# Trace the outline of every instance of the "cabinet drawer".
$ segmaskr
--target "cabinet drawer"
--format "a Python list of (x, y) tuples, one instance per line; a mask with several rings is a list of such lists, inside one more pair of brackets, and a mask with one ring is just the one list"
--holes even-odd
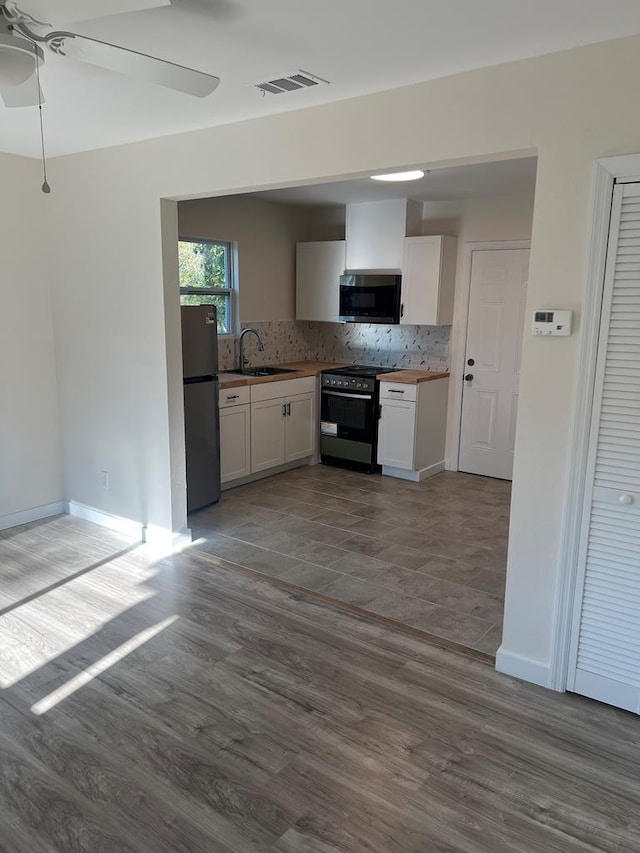
[(417, 400), (417, 384), (396, 383), (388, 382), (381, 382), (380, 389), (380, 400), (398, 400), (414, 402)]
[(317, 378), (313, 376), (309, 377), (295, 378), (259, 384), (250, 386), (251, 398), (251, 403), (274, 399), (287, 397), (298, 394), (312, 392), (316, 391), (317, 383)]
[(234, 387), (225, 389), (224, 387), (220, 388), (219, 395), (219, 408), (225, 408), (231, 406), (246, 404), (250, 402), (250, 386), (244, 386), (242, 387)]

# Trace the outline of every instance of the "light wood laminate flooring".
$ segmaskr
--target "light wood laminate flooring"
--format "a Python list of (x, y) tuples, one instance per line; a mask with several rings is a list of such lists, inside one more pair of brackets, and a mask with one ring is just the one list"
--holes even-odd
[(555, 694), (500, 675), (486, 662), (429, 644), (393, 628), (242, 573), (217, 558), (185, 554), (154, 562), (143, 550), (87, 522), (60, 516), (0, 534), (0, 852), (5, 853), (356, 853), (637, 853), (640, 834), (640, 742), (638, 718), (575, 696)]
[(501, 641), (503, 616), (510, 492), (510, 482), (447, 471), (419, 484), (319, 465), (303, 467), (224, 492), (219, 504), (190, 516), (196, 549), (431, 635), (494, 656)]

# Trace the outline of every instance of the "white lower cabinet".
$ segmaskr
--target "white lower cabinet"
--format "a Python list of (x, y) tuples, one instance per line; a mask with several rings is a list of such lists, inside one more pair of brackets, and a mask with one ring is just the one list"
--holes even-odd
[(220, 395), (220, 437), (221, 479), (223, 484), (242, 480), (298, 460), (309, 459), (316, 456), (318, 435), (317, 414), (317, 377), (305, 377), (259, 384), (223, 391)]
[(251, 403), (251, 472), (255, 473), (286, 463), (286, 404), (284, 398), (275, 399)]
[(249, 475), (251, 471), (250, 425), (251, 421), (249, 387), (227, 389), (221, 388), (219, 396), (220, 418), (220, 452), (221, 480), (223, 484)]
[(251, 471), (255, 473), (313, 455), (317, 431), (315, 425), (315, 392), (301, 394), (255, 402), (251, 406)]
[(381, 382), (380, 391), (381, 418), (379, 425), (378, 448), (378, 462), (382, 467), (382, 474), (418, 482), (445, 469), (445, 454), (447, 400), (448, 394), (448, 376), (417, 384)]
[(246, 404), (220, 410), (220, 448), (221, 470), (221, 482), (225, 483), (248, 475), (251, 471), (250, 412), (250, 406)]
[(317, 431), (315, 414), (316, 410), (315, 402), (316, 398), (315, 393), (308, 393), (289, 397), (286, 402), (287, 408), (287, 415), (285, 425), (285, 461), (292, 461), (308, 457), (314, 454), (315, 450)]
[(416, 428), (416, 403), (393, 400), (385, 400), (382, 404), (382, 415), (379, 427), (378, 448), (378, 463), (383, 465), (406, 470), (412, 470), (414, 466), (415, 432)]

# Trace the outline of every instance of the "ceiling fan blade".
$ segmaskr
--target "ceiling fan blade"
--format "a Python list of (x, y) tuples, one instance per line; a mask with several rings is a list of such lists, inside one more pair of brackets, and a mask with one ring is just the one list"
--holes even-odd
[[(25, 82), (17, 86), (0, 88), (0, 96), (6, 107), (28, 107), (37, 106), (39, 102), (38, 95), (38, 84), (35, 74)], [(41, 96), (41, 102), (44, 103), (44, 96)]]
[(54, 32), (47, 35), (47, 42), (62, 41), (61, 47), (56, 52), (95, 66), (101, 67), (198, 97), (205, 97), (215, 90), (220, 81), (218, 77), (115, 45), (76, 34)]
[[(24, 5), (32, 16), (42, 21), (52, 21), (69, 23), (82, 21), (107, 16), (138, 11), (170, 5), (170, 0), (28, 0), (24, 0)], [(23, 6), (23, 0), (19, 0), (19, 6)]]

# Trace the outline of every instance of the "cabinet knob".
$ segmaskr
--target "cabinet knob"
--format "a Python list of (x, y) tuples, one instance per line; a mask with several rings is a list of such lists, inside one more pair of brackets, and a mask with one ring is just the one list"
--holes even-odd
[(635, 502), (635, 498), (632, 495), (628, 494), (621, 494), (619, 498), (619, 504), (627, 506), (631, 505)]

